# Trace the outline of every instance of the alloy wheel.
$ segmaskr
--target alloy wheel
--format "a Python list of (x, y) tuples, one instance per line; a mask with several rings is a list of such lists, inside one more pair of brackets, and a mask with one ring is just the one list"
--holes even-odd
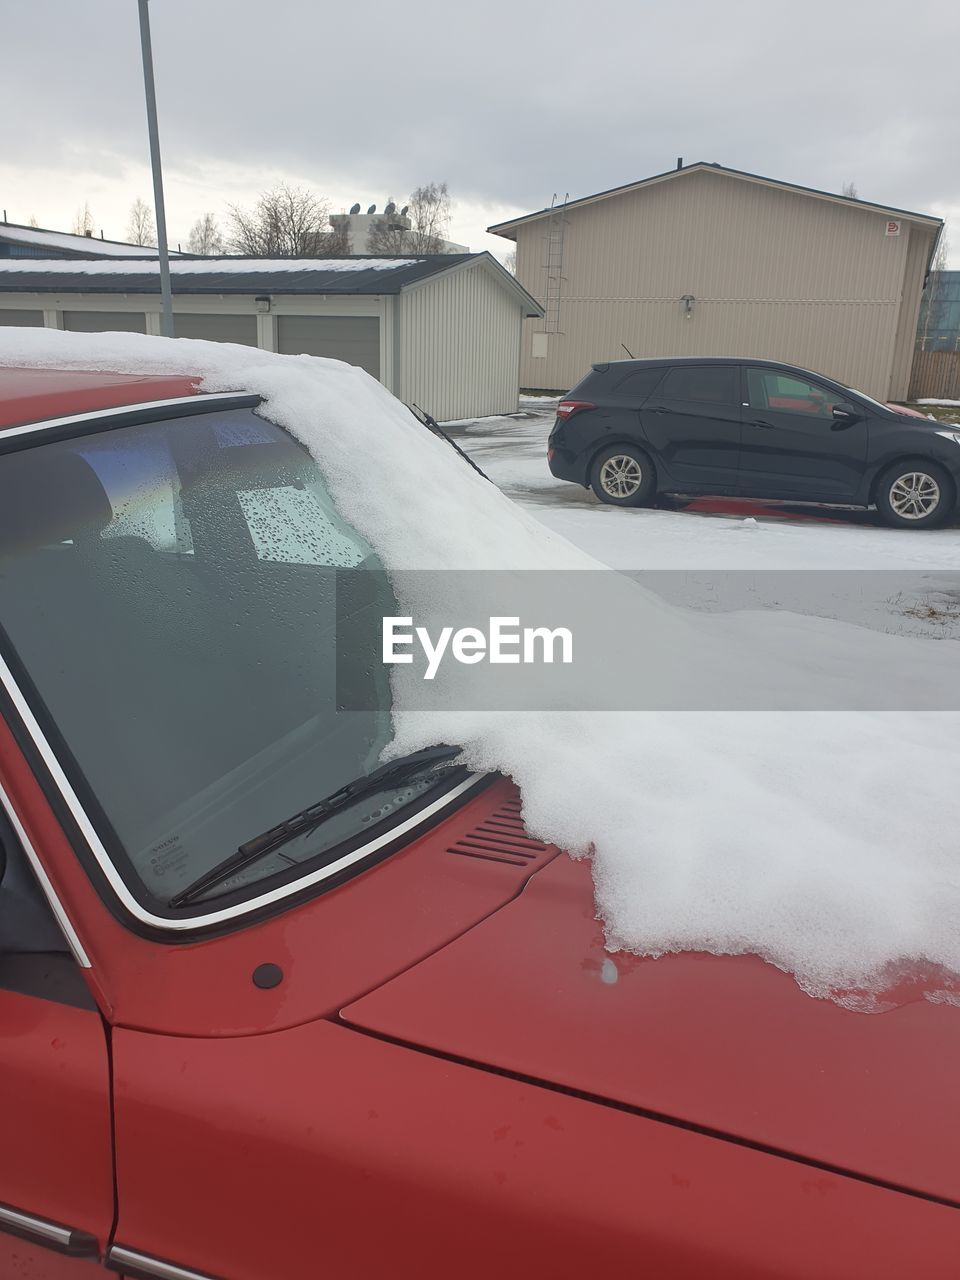
[(934, 477), (924, 472), (913, 471), (899, 475), (890, 487), (889, 494), (890, 507), (900, 519), (915, 521), (922, 519), (932, 514), (937, 508), (941, 500), (941, 489)]
[(643, 471), (637, 459), (629, 455), (615, 455), (604, 462), (599, 472), (599, 481), (602, 488), (610, 497), (622, 499), (633, 496), (639, 489), (643, 480)]

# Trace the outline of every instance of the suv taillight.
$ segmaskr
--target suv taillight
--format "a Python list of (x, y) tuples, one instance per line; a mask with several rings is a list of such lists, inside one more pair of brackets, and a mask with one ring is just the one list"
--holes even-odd
[(595, 408), (594, 403), (577, 400), (561, 400), (557, 407), (557, 419), (563, 421), (567, 420), (575, 413), (582, 410)]

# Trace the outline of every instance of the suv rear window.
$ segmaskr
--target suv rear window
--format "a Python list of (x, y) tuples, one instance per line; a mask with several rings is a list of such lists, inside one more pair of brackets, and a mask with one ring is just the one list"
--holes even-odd
[(667, 399), (727, 404), (739, 403), (739, 367), (734, 365), (703, 366), (693, 365), (675, 367), (670, 370), (659, 389), (660, 396)]

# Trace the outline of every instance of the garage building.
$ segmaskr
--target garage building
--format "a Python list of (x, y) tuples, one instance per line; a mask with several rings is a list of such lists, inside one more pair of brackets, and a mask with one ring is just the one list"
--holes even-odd
[(593, 363), (632, 356), (754, 356), (797, 364), (845, 382), (882, 400), (906, 398), (921, 296), (943, 225), (941, 219), (700, 162), (492, 226), (489, 231), (517, 242), (517, 280), (544, 305), (544, 315), (525, 324), (521, 377), (523, 387), (565, 391), (576, 383)]
[[(542, 309), (488, 253), (401, 258), (279, 259), (217, 258), (179, 259), (171, 263), (176, 336), (240, 343), (284, 353), (316, 355), (340, 359), (362, 367), (406, 403), (415, 402), (442, 421), (514, 412), (518, 404), (520, 347), (523, 319), (542, 315)], [(37, 325), (77, 331), (160, 332), (159, 266), (156, 261), (86, 262), (0, 261), (0, 325)]]

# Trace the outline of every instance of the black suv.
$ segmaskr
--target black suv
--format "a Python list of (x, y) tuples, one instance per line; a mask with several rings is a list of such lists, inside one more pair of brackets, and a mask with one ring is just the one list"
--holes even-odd
[(937, 526), (955, 510), (960, 492), (960, 429), (900, 412), (848, 387), (802, 369), (763, 359), (661, 359), (599, 362), (560, 404), (549, 442), (548, 462), (553, 475), (591, 487), (602, 502), (623, 506), (651, 505), (658, 493), (736, 495), (806, 502), (867, 506), (875, 504), (887, 524), (912, 528)]

